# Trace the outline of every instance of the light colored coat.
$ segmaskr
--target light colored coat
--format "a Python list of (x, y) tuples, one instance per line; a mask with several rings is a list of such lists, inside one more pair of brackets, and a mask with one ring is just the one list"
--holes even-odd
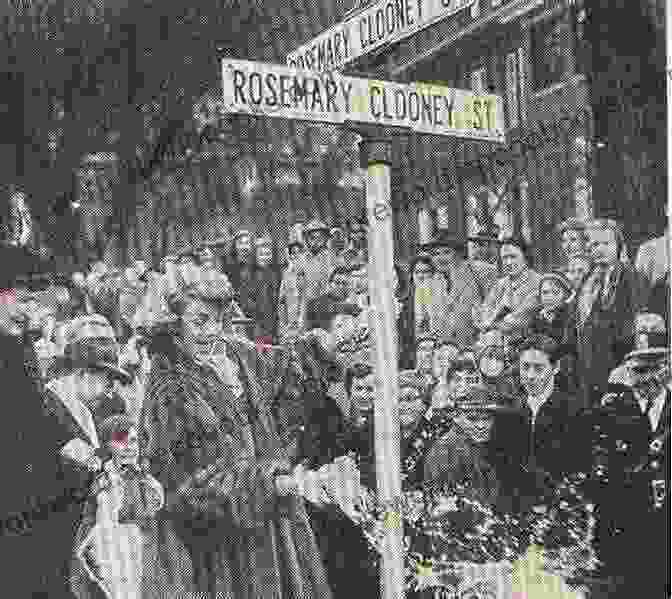
[(472, 313), (474, 309), (481, 304), (497, 280), (497, 270), (495, 266), (479, 261), (462, 261), (450, 275), (450, 288), (448, 292), (443, 275), (437, 272), (434, 279), (444, 284), (433, 284), (430, 311), (430, 333), (439, 337), (455, 343), (460, 346), (471, 346), (475, 339), (476, 331)]
[[(532, 269), (527, 269), (518, 279), (514, 280), (507, 276), (500, 278), (493, 287), (483, 303), (481, 316), (478, 325), (482, 331), (493, 327), (508, 335), (513, 335), (523, 332), (531, 323), (539, 302), (538, 298), (541, 275)], [(506, 315), (501, 315), (504, 308), (510, 309)]]

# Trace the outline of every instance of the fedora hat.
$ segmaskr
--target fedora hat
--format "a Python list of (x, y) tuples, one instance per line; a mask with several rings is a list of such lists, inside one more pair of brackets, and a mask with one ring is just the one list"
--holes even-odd
[(65, 372), (79, 368), (104, 370), (113, 378), (121, 381), (126, 384), (132, 383), (132, 376), (125, 370), (119, 367), (119, 353), (118, 344), (112, 328), (108, 320), (103, 316), (95, 314), (74, 318), (66, 327), (64, 333), (65, 344), (63, 354), (56, 359), (55, 370)]

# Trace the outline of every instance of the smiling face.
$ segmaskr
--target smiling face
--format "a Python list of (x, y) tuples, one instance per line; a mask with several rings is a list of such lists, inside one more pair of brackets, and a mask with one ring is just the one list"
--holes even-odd
[(558, 364), (553, 364), (550, 360), (547, 354), (537, 349), (530, 349), (523, 352), (520, 357), (520, 378), (523, 386), (529, 395), (536, 396), (541, 394), (554, 384), (555, 376), (559, 369)]
[(500, 255), (504, 274), (512, 278), (519, 276), (527, 267), (526, 259), (521, 248), (515, 245), (509, 244), (504, 244), (501, 248)]
[(222, 319), (222, 308), (218, 303), (208, 302), (195, 298), (189, 298), (181, 319), (182, 331), (182, 336), (185, 346), (191, 355), (196, 356), (210, 353), (214, 341), (219, 339), (223, 330)]

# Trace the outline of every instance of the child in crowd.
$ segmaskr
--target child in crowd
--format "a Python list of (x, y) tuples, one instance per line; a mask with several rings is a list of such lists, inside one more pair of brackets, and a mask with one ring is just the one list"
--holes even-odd
[(101, 425), (101, 443), (109, 458), (105, 463), (103, 471), (94, 481), (75, 541), (75, 555), (71, 580), (73, 593), (79, 599), (104, 597), (108, 599), (148, 599), (159, 596), (177, 596), (189, 590), (187, 586), (180, 586), (167, 580), (160, 555), (156, 530), (156, 518), (164, 503), (163, 486), (140, 465), (138, 430), (133, 420), (125, 414), (107, 417)]

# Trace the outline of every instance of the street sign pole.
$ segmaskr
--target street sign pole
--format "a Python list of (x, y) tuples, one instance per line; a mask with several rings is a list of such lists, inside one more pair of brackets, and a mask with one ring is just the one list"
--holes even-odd
[(401, 483), (400, 472), (400, 428), (398, 406), (398, 390), (396, 313), (393, 298), (393, 280), (394, 256), (391, 199), (391, 140), (383, 138), (364, 138), (360, 145), (367, 169), (366, 186), (366, 200), (369, 225), (369, 259), (368, 270), (371, 305), (369, 313), (371, 329), (374, 335), (375, 361), (374, 365), (375, 391), (374, 416), (376, 474), (378, 499), (386, 506), (383, 548), (381, 564), (381, 599), (402, 599), (404, 595), (404, 583), (403, 530), (400, 514)]

